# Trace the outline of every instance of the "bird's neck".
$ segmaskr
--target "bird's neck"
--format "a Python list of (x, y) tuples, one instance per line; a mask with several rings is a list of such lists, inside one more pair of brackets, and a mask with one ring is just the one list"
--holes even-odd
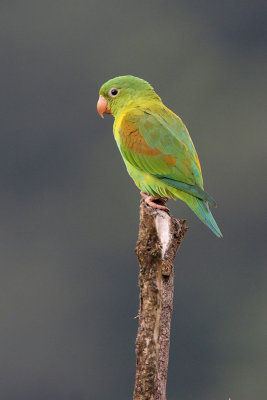
[(162, 103), (160, 98), (156, 95), (156, 97), (154, 98), (148, 97), (144, 97), (136, 99), (137, 98), (132, 98), (124, 99), (126, 100), (117, 106), (115, 104), (113, 108), (112, 106), (112, 113), (116, 119), (122, 115), (123, 115), (131, 109), (140, 109), (145, 111), (145, 110), (149, 108), (153, 108), (156, 104), (158, 104)]

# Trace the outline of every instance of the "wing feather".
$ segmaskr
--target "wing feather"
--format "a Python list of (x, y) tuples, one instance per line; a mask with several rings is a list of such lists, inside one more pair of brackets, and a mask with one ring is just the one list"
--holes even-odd
[(118, 129), (117, 142), (123, 157), (133, 166), (158, 178), (171, 186), (184, 191), (202, 199), (206, 200), (211, 204), (215, 205), (214, 201), (203, 189), (203, 182), (201, 169), (195, 148), (187, 130), (181, 119), (162, 104), (152, 111), (147, 108), (133, 108), (126, 113), (120, 123)]

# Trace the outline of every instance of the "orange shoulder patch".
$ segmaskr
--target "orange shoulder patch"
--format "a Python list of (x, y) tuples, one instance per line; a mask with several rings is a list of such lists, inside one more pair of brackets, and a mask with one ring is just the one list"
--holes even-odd
[(120, 133), (120, 137), (123, 143), (127, 148), (136, 153), (140, 153), (144, 155), (153, 156), (155, 156), (161, 154), (161, 153), (156, 147), (154, 148), (149, 147), (140, 133), (133, 123), (130, 123), (124, 119), (125, 120), (122, 120), (119, 133)]

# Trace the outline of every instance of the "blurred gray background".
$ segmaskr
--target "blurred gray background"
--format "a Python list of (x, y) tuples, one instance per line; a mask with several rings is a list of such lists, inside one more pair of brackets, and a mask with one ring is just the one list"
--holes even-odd
[(113, 138), (112, 129), (113, 118), (108, 116), (102, 121), (96, 111), (99, 87), (108, 79), (119, 75), (132, 74), (148, 80), (169, 107), (180, 115), (188, 127), (200, 157), (206, 190), (219, 202), (214, 215), (225, 237), (218, 240), (183, 203), (171, 201), (169, 205), (174, 216), (187, 219), (190, 229), (177, 257), (175, 293), (168, 385), (168, 400), (229, 400), (264, 400), (267, 392), (266, 375), (267, 340), (266, 308), (267, 294), (266, 253), (266, 168), (264, 156), (266, 145), (266, 29), (264, 1), (137, 1), (1, 0), (0, 7), (0, 118), (1, 128), (0, 165), (1, 214), (0, 235), (0, 398), (7, 400), (123, 400), (132, 398), (135, 370), (135, 345), (138, 303), (138, 266), (134, 251), (138, 231), (139, 191), (128, 176)]

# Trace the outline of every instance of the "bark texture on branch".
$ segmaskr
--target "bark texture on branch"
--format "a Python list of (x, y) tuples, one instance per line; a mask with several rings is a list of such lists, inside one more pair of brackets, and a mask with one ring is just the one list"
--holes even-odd
[(174, 258), (187, 230), (184, 220), (177, 220), (168, 213), (164, 211), (154, 209), (145, 205), (142, 199), (140, 207), (140, 215), (139, 236), (135, 251), (138, 258), (140, 267), (139, 282), (140, 291), (139, 304), (139, 320), (136, 344), (136, 378), (134, 392), (134, 400), (166, 400), (166, 385), (168, 366), (170, 339), (170, 332), (171, 316), (173, 308), (174, 274)]

